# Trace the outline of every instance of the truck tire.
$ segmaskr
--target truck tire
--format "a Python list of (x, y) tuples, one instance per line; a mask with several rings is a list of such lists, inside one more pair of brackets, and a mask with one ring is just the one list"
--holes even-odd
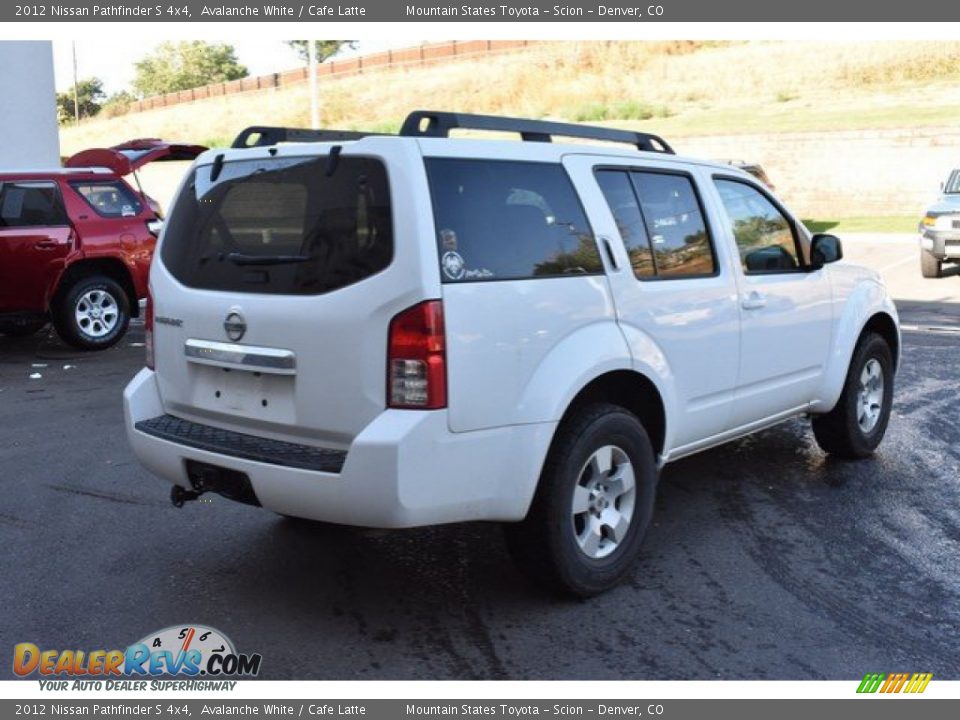
[(526, 519), (519, 523), (505, 525), (508, 547), (521, 569), (547, 588), (569, 596), (588, 597), (605, 591), (622, 581), (633, 569), (652, 516), (658, 474), (655, 454), (646, 431), (636, 416), (621, 407), (606, 403), (597, 403), (585, 407), (561, 424), (543, 469), (536, 495)]
[(942, 262), (926, 250), (921, 250), (921, 268), (922, 276), (929, 279), (940, 278), (942, 274)]
[(79, 349), (88, 350), (103, 350), (113, 345), (125, 334), (130, 318), (129, 300), (126, 291), (112, 278), (102, 275), (92, 275), (78, 279), (62, 293), (58, 304), (53, 313), (54, 324), (59, 335), (67, 343)]
[(813, 433), (818, 444), (826, 453), (845, 459), (862, 459), (870, 456), (882, 440), (886, 430), (891, 410), (893, 394), (893, 362), (891, 350), (885, 339), (876, 333), (867, 333), (860, 340), (854, 352), (840, 398), (834, 408), (826, 414), (814, 416), (812, 420)]

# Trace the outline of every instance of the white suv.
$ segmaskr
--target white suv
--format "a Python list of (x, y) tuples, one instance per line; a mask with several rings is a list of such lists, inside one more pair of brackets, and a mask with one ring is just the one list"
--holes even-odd
[[(145, 467), (174, 484), (172, 499), (178, 505), (209, 490), (286, 515), (352, 525), (393, 528), (478, 520), (505, 521), (511, 551), (532, 576), (566, 592), (584, 596), (605, 590), (629, 573), (650, 522), (659, 470), (665, 463), (807, 413), (820, 447), (842, 458), (865, 458), (878, 446), (887, 426), (900, 345), (897, 312), (876, 272), (843, 263), (836, 237), (810, 234), (753, 176), (729, 166), (680, 158), (657, 136), (619, 130), (475, 115), (417, 111), (396, 136), (251, 127), (228, 149), (202, 154), (183, 183), (163, 233), (151, 274), (152, 303), (148, 310), (148, 364), (124, 391), (129, 441)], [(448, 137), (461, 128), (519, 134), (522, 141)], [(551, 137), (603, 141), (592, 145), (551, 143)]]

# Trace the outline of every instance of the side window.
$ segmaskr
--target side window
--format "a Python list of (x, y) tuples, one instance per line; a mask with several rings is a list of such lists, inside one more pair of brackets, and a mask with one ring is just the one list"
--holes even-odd
[(627, 171), (615, 170), (598, 170), (595, 176), (610, 208), (627, 251), (635, 276), (639, 279), (654, 277), (656, 273), (650, 243), (631, 180)]
[(433, 202), (442, 277), (443, 282), (565, 276), (602, 273), (603, 269), (596, 243), (577, 195), (564, 169), (559, 164), (434, 158), (425, 160)]
[(666, 278), (712, 275), (716, 272), (716, 264), (702, 209), (691, 178), (685, 175), (650, 171), (631, 171), (631, 176), (640, 203), (640, 207), (651, 243), (657, 277)]
[(743, 268), (746, 273), (782, 272), (795, 270), (801, 266), (796, 241), (791, 223), (762, 192), (745, 182), (718, 178), (715, 182), (731, 225), (731, 229), (737, 244)]
[(25, 181), (21, 182), (7, 182), (0, 185), (0, 227), (42, 227), (63, 226), (68, 224), (67, 217), (58, 188), (55, 183)]
[(70, 184), (78, 192), (97, 214), (108, 218), (125, 217), (133, 217), (140, 214), (142, 207), (140, 200), (123, 184), (119, 182), (79, 182)]

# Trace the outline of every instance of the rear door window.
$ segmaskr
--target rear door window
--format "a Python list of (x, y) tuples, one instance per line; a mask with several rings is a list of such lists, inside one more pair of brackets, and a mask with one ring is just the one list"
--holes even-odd
[(659, 171), (599, 169), (596, 173), (597, 180), (610, 208), (638, 279), (670, 279), (708, 276), (716, 273), (716, 260), (700, 201), (691, 177), (682, 173)]
[(201, 166), (194, 170), (178, 197), (169, 218), (161, 249), (162, 262), (179, 281), (190, 287), (255, 293), (304, 295), (324, 293), (356, 283), (388, 267), (393, 257), (393, 235), (387, 171), (379, 159), (343, 156), (331, 161), (325, 156), (307, 158), (256, 159)]
[(566, 172), (560, 164), (435, 158), (426, 161), (433, 202), (442, 280), (448, 282), (540, 278), (603, 273), (602, 265), (595, 240), (577, 195)]
[(0, 227), (47, 227), (64, 226), (69, 223), (57, 183), (41, 181), (0, 182)]
[(139, 215), (143, 207), (141, 202), (128, 187), (118, 181), (98, 181), (94, 182), (71, 182), (70, 184), (77, 192), (98, 215), (109, 218), (132, 217)]

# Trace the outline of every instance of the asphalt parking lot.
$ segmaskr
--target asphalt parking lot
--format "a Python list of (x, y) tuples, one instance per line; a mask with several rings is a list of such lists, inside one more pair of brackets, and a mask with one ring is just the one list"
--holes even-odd
[[(276, 679), (860, 679), (865, 672), (926, 671), (940, 678), (960, 678), (960, 330), (960, 273), (937, 280), (921, 280), (915, 242), (910, 238), (849, 238), (846, 255), (881, 269), (898, 301), (905, 330), (903, 361), (889, 433), (876, 458), (856, 464), (830, 460), (816, 448), (805, 422), (797, 421), (671, 465), (663, 473), (654, 525), (631, 583), (587, 602), (562, 602), (539, 593), (512, 567), (497, 527), (482, 524), (380, 533), (293, 521), (218, 498), (176, 510), (168, 501), (169, 487), (142, 471), (125, 445), (121, 389), (142, 364), (142, 326), (136, 326), (120, 346), (96, 355), (66, 349), (50, 331), (28, 340), (0, 337), (0, 648), (27, 641), (57, 649), (124, 647), (155, 630), (179, 623), (203, 623), (224, 631), (241, 651), (263, 654), (262, 678)], [(0, 677), (12, 677), (9, 655)]]

